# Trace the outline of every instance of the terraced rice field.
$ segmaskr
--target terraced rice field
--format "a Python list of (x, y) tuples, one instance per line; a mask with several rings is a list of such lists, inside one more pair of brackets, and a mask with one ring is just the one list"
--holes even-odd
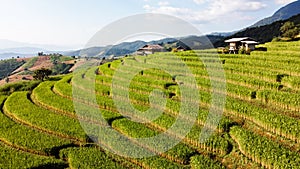
[[(300, 52), (300, 41), (295, 42), (276, 42), (263, 45), (268, 48), (267, 52), (254, 51), (249, 55), (217, 54), (212, 50), (177, 52), (179, 53), (159, 53), (147, 56), (131, 56), (98, 66), (92, 66), (85, 70), (50, 81), (43, 82), (32, 91), (15, 92), (9, 95), (0, 96), (1, 109), (0, 118), (0, 168), (152, 168), (283, 168), (300, 168)], [(218, 96), (225, 96), (226, 99), (222, 108), (223, 113), (216, 125), (207, 125), (213, 103), (220, 101)], [(218, 74), (220, 67), (214, 65), (222, 65), (226, 79), (226, 89), (215, 91), (217, 98), (211, 95), (213, 82), (220, 84), (224, 83), (224, 79)], [(163, 133), (175, 143), (166, 150), (167, 141), (163, 138), (154, 144), (145, 144), (142, 138), (155, 138)], [(159, 60), (160, 67), (171, 67), (175, 76), (159, 68), (148, 68), (142, 66), (148, 64), (159, 64), (152, 60)], [(199, 140), (202, 129), (215, 129), (210, 137), (204, 142)], [(190, 72), (187, 76), (193, 75), (196, 85), (189, 81), (181, 80), (185, 73), (181, 67), (188, 67)], [(136, 158), (123, 154), (142, 154), (143, 150), (147, 154), (154, 154), (156, 156)], [(154, 89), (159, 89), (162, 93), (155, 93), (163, 99), (152, 99)], [(171, 55), (175, 55), (185, 63), (178, 66), (178, 62), (172, 60)], [(129, 99), (131, 107), (124, 108), (120, 113), (120, 106), (127, 106)], [(184, 106), (184, 97), (188, 97), (188, 106)], [(185, 96), (184, 91), (198, 91)], [(127, 88), (122, 85), (127, 83), (128, 79), (132, 78)], [(210, 76), (209, 69), (213, 70), (216, 76)], [(183, 127), (175, 128), (178, 120)], [(104, 134), (109, 131), (112, 139)], [(147, 116), (147, 113), (155, 115), (161, 111), (157, 116)], [(133, 77), (130, 73), (139, 70)], [(191, 113), (196, 109), (195, 117)], [(115, 97), (119, 93), (123, 93), (119, 97)], [(143, 114), (135, 116), (135, 112)], [(119, 150), (118, 154), (111, 152)], [(118, 72), (123, 66), (123, 70)]]

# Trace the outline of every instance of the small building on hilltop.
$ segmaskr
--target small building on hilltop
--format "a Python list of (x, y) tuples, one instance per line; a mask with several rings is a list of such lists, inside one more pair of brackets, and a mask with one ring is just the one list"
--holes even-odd
[(180, 45), (181, 46), (179, 46), (175, 49), (178, 51), (186, 51), (191, 49), (189, 47)]
[(141, 48), (137, 50), (136, 54), (139, 55), (144, 55), (153, 54), (157, 52), (163, 52), (165, 51), (164, 47), (163, 47), (160, 45), (155, 44), (151, 45), (150, 44), (146, 45)]
[(234, 38), (226, 40), (224, 41), (227, 43), (229, 43), (229, 53), (234, 53), (234, 54), (238, 53), (238, 51), (242, 48), (243, 48), (247, 51), (250, 50), (252, 50), (250, 51), (255, 50), (255, 45), (260, 44), (253, 39), (249, 37), (244, 37), (240, 38)]

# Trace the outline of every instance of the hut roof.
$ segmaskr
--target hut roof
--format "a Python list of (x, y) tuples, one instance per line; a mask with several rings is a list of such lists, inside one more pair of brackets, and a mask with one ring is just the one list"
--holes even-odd
[(148, 44), (149, 45), (146, 45), (141, 48), (140, 47), (140, 51), (142, 49), (165, 49), (161, 46), (156, 44), (152, 45)]
[(226, 40), (224, 41), (227, 43), (235, 42), (248, 41), (253, 41), (255, 40), (249, 37), (242, 37), (240, 38), (234, 38)]
[(258, 42), (254, 41), (241, 41), (242, 43), (251, 44), (258, 44)]

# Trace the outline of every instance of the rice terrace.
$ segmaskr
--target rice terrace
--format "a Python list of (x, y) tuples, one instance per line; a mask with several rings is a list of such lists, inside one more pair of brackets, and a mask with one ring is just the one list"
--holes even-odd
[(0, 169), (252, 169), (300, 169), (300, 0), (188, 0), (183, 2), (178, 0), (70, 1), (54, 1), (15, 0), (0, 2)]
[[(73, 103), (72, 87), (74, 79), (83, 77), (78, 77), (74, 74), (52, 76), (46, 81), (20, 83), (22, 87), (17, 87), (9, 84), (1, 88), (1, 100), (0, 168), (7, 168), (9, 160), (9, 168), (150, 168), (293, 168), (299, 168), (300, 160), (300, 137), (299, 133), (300, 127), (299, 117), (300, 109), (300, 59), (299, 54), (300, 40), (291, 42), (270, 42), (259, 46), (269, 49), (265, 51), (252, 51), (251, 55), (237, 54), (216, 54), (215, 49), (176, 52), (193, 73), (197, 82), (200, 100), (192, 100), (199, 105), (199, 114), (191, 130), (183, 140), (170, 150), (152, 157), (138, 158), (132, 158), (120, 156), (103, 149), (92, 141), (83, 130), (76, 115)], [(124, 64), (137, 61), (146, 62), (152, 58), (163, 57), (172, 54), (164, 52), (146, 56), (130, 56), (119, 59), (97, 66), (91, 67), (85, 74), (85, 81), (89, 80), (89, 75), (96, 75), (95, 83), (96, 97), (98, 105), (89, 105), (99, 107), (102, 116), (111, 127), (123, 135), (128, 137), (130, 146), (138, 146), (138, 144), (129, 138), (151, 137), (167, 130), (175, 121), (180, 109), (181, 92), (176, 79), (160, 69), (148, 69), (141, 72), (131, 80), (129, 92), (130, 100), (136, 109), (143, 111), (149, 109), (149, 95), (155, 88), (163, 91), (166, 97), (166, 107), (161, 115), (156, 119), (148, 123), (140, 123), (129, 120), (118, 112), (112, 99), (111, 86), (113, 74), (118, 67)], [(204, 64), (196, 54), (200, 55), (209, 62), (220, 62), (223, 66), (226, 76), (226, 101), (222, 118), (212, 136), (204, 143), (199, 143), (199, 135), (207, 117), (211, 103), (210, 88), (211, 83)], [(76, 88), (87, 94), (91, 92), (82, 85)], [(118, 146), (118, 139), (113, 142), (105, 142), (111, 146)], [(86, 117), (85, 122), (94, 123)], [(176, 133), (170, 133), (171, 137), (176, 137)], [(119, 81), (125, 80), (119, 77)], [(215, 58), (220, 55), (220, 59)]]

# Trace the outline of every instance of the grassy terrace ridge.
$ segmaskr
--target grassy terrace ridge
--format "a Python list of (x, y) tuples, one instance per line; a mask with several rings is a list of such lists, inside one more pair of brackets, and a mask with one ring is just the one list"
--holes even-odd
[[(293, 140), (295, 140), (299, 141), (299, 137), (297, 133), (299, 126), (298, 122), (295, 119), (287, 117), (281, 115), (277, 115), (268, 110), (264, 110), (258, 107), (256, 107), (246, 103), (236, 101), (236, 99), (232, 99), (228, 102), (227, 106), (228, 110), (237, 112), (236, 116), (237, 115), (241, 112), (240, 116), (247, 119), (252, 121), (257, 124), (274, 133), (284, 136)], [(285, 123), (291, 124), (286, 127), (285, 127)], [(235, 104), (231, 104), (235, 102), (238, 102)], [(256, 114), (254, 112), (260, 112)], [(284, 98), (288, 98), (287, 96)]]
[(220, 163), (214, 161), (209, 158), (206, 158), (208, 157), (201, 155), (197, 155), (199, 156), (193, 156), (191, 159), (191, 168), (198, 168), (215, 169), (225, 169), (225, 167)]
[[(265, 90), (265, 87), (262, 86), (256, 87), (251, 87), (250, 84), (241, 84), (240, 82), (230, 81), (227, 80), (227, 95), (232, 96), (230, 97), (246, 100), (251, 100), (251, 97), (257, 97), (258, 100), (252, 100), (259, 104), (264, 102), (268, 96), (268, 106), (273, 107), (278, 107), (279, 110), (285, 109), (289, 110), (296, 111), (300, 110), (299, 103), (300, 101), (298, 97), (299, 93), (293, 93), (277, 92), (277, 89), (282, 85), (278, 83), (271, 84), (265, 83), (261, 84), (266, 86), (266, 87), (271, 86), (271, 88)], [(162, 85), (149, 86), (141, 88), (140, 86), (149, 85), (152, 80), (159, 78), (160, 77), (151, 78), (147, 81), (144, 80), (148, 78), (148, 75), (144, 75), (139, 78), (139, 82), (135, 81), (131, 82), (131, 83), (134, 88), (139, 87), (140, 91), (146, 91), (150, 92), (153, 87), (160, 88), (164, 87)], [(199, 90), (209, 91), (210, 84), (210, 80), (207, 76), (206, 78), (196, 78), (199, 81), (198, 86)], [(246, 77), (238, 76), (242, 78), (234, 78), (242, 81)], [(293, 113), (293, 116), (298, 116), (297, 113)], [(146, 92), (145, 94), (146, 98), (149, 93)], [(103, 85), (110, 85), (108, 83), (102, 84)], [(270, 90), (275, 88), (275, 91)], [(109, 92), (109, 90), (106, 90), (106, 93)], [(124, 80), (119, 78), (118, 80)], [(286, 96), (288, 93), (289, 97)], [(173, 83), (171, 81), (168, 83)], [(137, 90), (132, 91), (136, 92)]]
[(60, 111), (71, 116), (75, 114), (73, 103), (72, 101), (61, 97), (53, 93), (52, 89), (54, 85), (57, 82), (53, 81), (55, 82), (48, 81), (50, 82), (45, 82), (40, 84), (39, 86), (34, 89), (32, 94), (32, 98), (34, 102), (39, 102), (37, 103), (45, 106), (50, 108), (48, 109), (53, 109), (57, 111)]
[(69, 166), (72, 168), (91, 168), (98, 169), (107, 168), (124, 169), (126, 168), (112, 159), (106, 154), (102, 152), (95, 148), (67, 148), (69, 149), (65, 149), (60, 152), (60, 156), (62, 159), (66, 159), (70, 162)]
[(21, 168), (19, 167), (26, 168), (54, 168), (61, 169), (65, 168), (69, 165), (68, 164), (62, 160), (58, 159), (45, 157), (27, 153), (12, 149), (0, 143), (0, 168)]
[[(280, 83), (275, 81), (280, 74), (276, 73), (272, 74), (273, 82), (271, 83), (263, 80), (255, 78), (257, 77), (238, 76), (234, 74), (230, 74), (226, 75), (227, 79), (227, 92), (234, 96), (238, 98), (243, 96), (243, 99), (251, 99), (252, 93), (256, 94), (254, 96), (258, 98), (260, 102), (266, 102), (267, 101), (269, 106), (276, 107), (280, 109), (285, 109), (293, 111), (299, 111), (300, 107), (299, 106), (300, 101), (298, 96), (300, 92), (294, 91), (296, 92), (290, 92), (286, 93), (286, 91), (292, 90), (286, 86), (284, 86)], [(206, 76), (202, 76), (198, 78), (198, 75), (203, 73), (198, 71), (197, 72), (196, 76), (200, 86), (205, 85), (204, 87), (209, 89), (210, 83), (210, 79)], [(147, 73), (149, 73), (145, 71), (143, 77), (139, 80), (143, 81), (143, 78), (147, 77)], [(163, 80), (166, 76), (152, 77), (155, 79), (162, 77)], [(104, 69), (103, 72), (109, 72), (109, 70)], [(283, 92), (278, 92), (277, 90), (281, 90)], [(201, 62), (198, 67), (201, 66)], [(244, 65), (242, 69), (245, 69)], [(286, 96), (288, 93), (289, 97)], [(253, 70), (252, 68), (248, 70)]]
[[(194, 131), (192, 135), (192, 133), (189, 134), (189, 137), (191, 138), (187, 139), (188, 144), (189, 143), (194, 143), (193, 145), (199, 148), (214, 150), (216, 148), (215, 152), (216, 151), (221, 153), (219, 154), (226, 154), (223, 152), (226, 152), (226, 146), (224, 147), (219, 146), (221, 145), (216, 144), (215, 143), (216, 147), (211, 147), (211, 145), (207, 144), (200, 146), (196, 143), (197, 141), (197, 136), (199, 136), (199, 133), (195, 132), (197, 131), (196, 129), (199, 131), (201, 130), (201, 127), (198, 127), (193, 130)], [(170, 127), (173, 122), (174, 122), (174, 118), (170, 116), (166, 115), (163, 115), (155, 121), (154, 122), (151, 126), (157, 126), (153, 128), (164, 130), (162, 131), (166, 130), (166, 128)], [(104, 111), (103, 114), (104, 118), (109, 121), (112, 119), (117, 118), (122, 116), (115, 114), (117, 113), (106, 111)], [(118, 123), (119, 120), (117, 120), (113, 122), (113, 127), (117, 130), (122, 131), (122, 126), (126, 124)], [(214, 141), (213, 139), (210, 141), (218, 143), (219, 142), (225, 145), (226, 145), (223, 140), (217, 137), (216, 138), (214, 138), (218, 140)], [(62, 101), (65, 103), (68, 99), (60, 97), (59, 99), (56, 95), (57, 99), (54, 100), (58, 100), (65, 99), (65, 101)], [(42, 92), (44, 93), (40, 96), (47, 96), (48, 90), (47, 92)], [(139, 130), (140, 129), (145, 128), (144, 126), (140, 126)], [(155, 131), (152, 131), (148, 129), (149, 132), (155, 133)], [(59, 109), (59, 107), (55, 107), (52, 109)], [(225, 120), (223, 125), (226, 125), (227, 121), (226, 122)], [(49, 88), (47, 87), (43, 89), (49, 90)], [(39, 87), (43, 86), (44, 85), (42, 83)], [(122, 124), (120, 125), (114, 125), (116, 124)], [(47, 84), (46, 81), (44, 84)], [(42, 95), (45, 94), (47, 94), (46, 95)]]
[[(227, 169), (246, 168), (299, 168), (300, 156), (299, 151), (300, 133), (300, 97), (300, 60), (299, 51), (300, 41), (293, 42), (273, 42), (260, 45), (269, 49), (265, 52), (255, 50), (250, 55), (216, 54), (214, 50), (189, 51), (173, 53), (157, 53), (146, 56), (130, 56), (98, 66), (91, 66), (86, 70), (52, 79), (48, 81), (9, 86), (1, 89), (0, 103), (2, 103), (2, 112), (0, 112), (1, 131), (0, 138), (0, 168), (47, 168), (144, 168), (148, 169), (157, 168), (198, 168)], [(190, 102), (199, 107), (198, 117), (183, 140), (166, 152), (158, 153), (156, 148), (161, 148), (159, 144), (150, 146), (136, 140), (136, 138), (151, 138), (169, 130), (173, 126), (177, 119), (182, 106), (181, 102), (183, 94), (179, 85), (184, 72), (176, 60), (171, 59), (170, 55), (176, 55), (183, 61), (193, 74), (185, 74), (194, 77), (198, 86), (188, 85), (199, 92), (200, 98), (192, 98)], [(222, 78), (217, 74), (212, 79), (207, 71), (207, 66), (215, 73), (221, 69), (215, 63), (221, 64), (224, 69), (227, 81), (226, 92), (220, 90), (216, 91), (227, 96), (223, 116), (218, 124), (217, 129), (205, 143), (200, 143), (199, 138), (210, 111), (212, 81), (221, 82)], [(118, 98), (118, 102), (132, 104), (133, 108), (144, 114), (151, 107), (156, 108), (148, 112), (162, 110), (162, 114), (149, 122), (141, 123), (135, 121), (118, 110), (114, 98), (116, 89), (121, 93), (129, 92), (129, 99), (124, 95)], [(120, 156), (108, 151), (117, 147), (121, 154), (141, 153), (141, 149), (158, 154), (154, 157), (140, 158), (132, 158)], [(165, 94), (166, 105), (151, 101), (149, 96), (154, 89), (159, 89)], [(160, 66), (170, 67), (175, 72), (175, 76), (158, 68), (144, 69), (143, 64), (158, 64), (150, 60), (160, 58)], [(82, 128), (79, 122), (92, 129), (90, 134), (103, 146), (96, 146)], [(122, 87), (132, 72), (135, 72), (128, 89)], [(180, 116), (185, 124), (191, 123), (188, 114)], [(167, 133), (170, 138), (178, 139), (178, 133), (171, 131)], [(77, 104), (81, 105), (82, 115), (75, 111)], [(123, 66), (127, 67), (117, 77), (116, 72)], [(96, 123), (100, 114), (105, 122)], [(101, 110), (94, 114), (90, 114), (90, 109)], [(104, 126), (103, 131), (97, 136), (99, 127)], [(95, 102), (88, 99), (96, 98)], [(113, 79), (116, 83), (112, 87)], [(90, 96), (95, 93), (95, 97)]]
[[(28, 92), (16, 92), (9, 96), (4, 105), (4, 112), (8, 115), (17, 120), (34, 128), (40, 129), (46, 132), (56, 135), (71, 139), (75, 141), (86, 141), (86, 135), (82, 129), (78, 121), (74, 119), (72, 119), (62, 116), (50, 111), (51, 110), (44, 109), (32, 103), (28, 98)], [(21, 104), (14, 104), (19, 103)]]
[(236, 126), (231, 128), (230, 133), (230, 134), (234, 140), (238, 143), (239, 147), (243, 153), (244, 154), (255, 161), (256, 162), (267, 168), (284, 168), (288, 169), (293, 168), (298, 168), (299, 166), (300, 159), (300, 155), (297, 153), (291, 151), (265, 138), (243, 129), (239, 127)]
[[(63, 139), (46, 134), (37, 131), (29, 128), (20, 124), (16, 123), (9, 118), (4, 115), (1, 110), (0, 115), (0, 120), (1, 124), (0, 129), (1, 129), (0, 138), (1, 141), (12, 146), (27, 152), (43, 155), (53, 156), (57, 155), (59, 149), (65, 147), (72, 146), (71, 142)], [(3, 102), (6, 97), (0, 97), (0, 102)]]
[[(41, 84), (33, 91), (33, 95), (38, 94), (40, 94), (39, 98), (47, 98), (51, 99), (51, 97), (46, 97), (44, 96), (49, 96), (50, 88), (53, 82), (45, 82)], [(172, 151), (174, 152), (170, 154), (168, 153), (165, 155), (163, 155), (171, 159), (175, 159), (174, 160), (179, 162), (180, 163), (189, 163), (187, 162), (189, 158), (182, 160), (176, 160), (176, 156), (177, 156), (179, 155), (174, 156), (177, 151), (176, 150), (176, 149)], [(67, 100), (68, 102), (68, 99), (63, 98), (59, 98), (59, 96), (57, 96), (55, 100), (57, 101), (59, 100), (66, 99), (62, 102), (65, 103), (66, 103)], [(46, 89), (46, 92), (42, 92), (38, 93), (40, 89)], [(55, 97), (55, 94), (52, 93), (51, 96), (54, 97)], [(59, 109), (57, 108), (50, 108), (53, 109)], [(68, 105), (62, 104), (66, 106)], [(73, 102), (69, 103), (70, 104)], [(44, 101), (40, 101), (42, 102)], [(43, 104), (45, 103), (41, 103)], [(164, 121), (163, 119), (162, 121)], [(117, 129), (119, 129), (118, 127)], [(194, 154), (193, 152), (192, 154)]]
[[(112, 70), (116, 68), (115, 66), (111, 66), (113, 67), (111, 69), (107, 69), (107, 67), (106, 66), (102, 66), (103, 69), (103, 67), (106, 68), (105, 71), (102, 72), (106, 72), (103, 74), (107, 75), (106, 74), (110, 75), (108, 74), (113, 75), (113, 73), (107, 73), (110, 72), (114, 72), (109, 70)], [(271, 130), (279, 134), (282, 132), (277, 132), (270, 128), (270, 129)], [(239, 109), (236, 109), (237, 112), (239, 112)], [(113, 62), (111, 65), (115, 65)], [(269, 127), (266, 126), (266, 128), (269, 128)], [(293, 121), (293, 119), (290, 120)], [(117, 63), (119, 64), (118, 61)], [(105, 79), (100, 79), (103, 80)], [(297, 126), (296, 124), (295, 126)], [(291, 139), (293, 139), (292, 137)]]
[[(113, 111), (117, 111), (115, 107), (109, 107), (113, 105), (112, 100), (107, 93), (111, 90), (109, 86), (103, 85), (100, 86), (98, 85), (95, 90), (97, 95), (96, 96), (99, 102), (97, 103), (102, 106), (102, 101), (105, 100), (104, 104), (108, 106), (107, 109), (109, 109)], [(130, 92), (130, 94), (132, 94), (131, 102), (132, 101), (135, 107), (136, 108), (140, 110), (147, 110), (149, 107), (148, 101), (147, 103), (148, 96), (142, 92), (143, 93), (139, 93), (140, 90), (135, 90), (140, 94), (135, 94), (135, 92)], [(179, 111), (178, 107), (180, 107), (178, 102), (170, 100), (168, 100), (167, 107), (168, 115), (172, 117), (176, 117)], [(197, 123), (201, 126), (203, 125), (207, 117), (208, 112), (209, 111), (205, 109), (205, 110), (201, 109), (198, 116), (199, 117)], [(60, 93), (65, 93), (67, 97), (71, 95), (67, 93), (67, 91), (71, 91), (70, 87), (67, 83), (63, 88), (56, 87), (58, 88), (55, 89), (60, 91)], [(222, 128), (222, 125), (226, 125), (227, 122), (226, 119), (221, 119), (221, 124), (218, 129), (220, 130), (224, 130), (224, 128)], [(57, 98), (54, 100), (59, 100), (64, 99), (63, 103), (66, 103), (66, 99), (62, 98), (59, 98), (59, 96), (54, 97)], [(90, 93), (87, 91), (82, 88), (82, 89), (78, 88), (77, 90), (81, 90), (86, 93)], [(46, 97), (45, 93), (48, 93), (48, 91), (43, 93), (42, 97)], [(154, 87), (150, 86), (146, 89), (150, 90)], [(65, 80), (64, 79), (60, 81), (57, 83), (61, 83)], [(48, 97), (50, 101), (54, 96), (52, 97)], [(70, 100), (68, 104), (72, 104)], [(53, 109), (59, 109), (59, 107), (57, 107)], [(73, 108), (71, 111), (75, 111)], [(134, 88), (138, 86), (133, 86)], [(66, 104), (63, 105), (66, 106)], [(110, 104), (107, 103), (109, 102)]]

